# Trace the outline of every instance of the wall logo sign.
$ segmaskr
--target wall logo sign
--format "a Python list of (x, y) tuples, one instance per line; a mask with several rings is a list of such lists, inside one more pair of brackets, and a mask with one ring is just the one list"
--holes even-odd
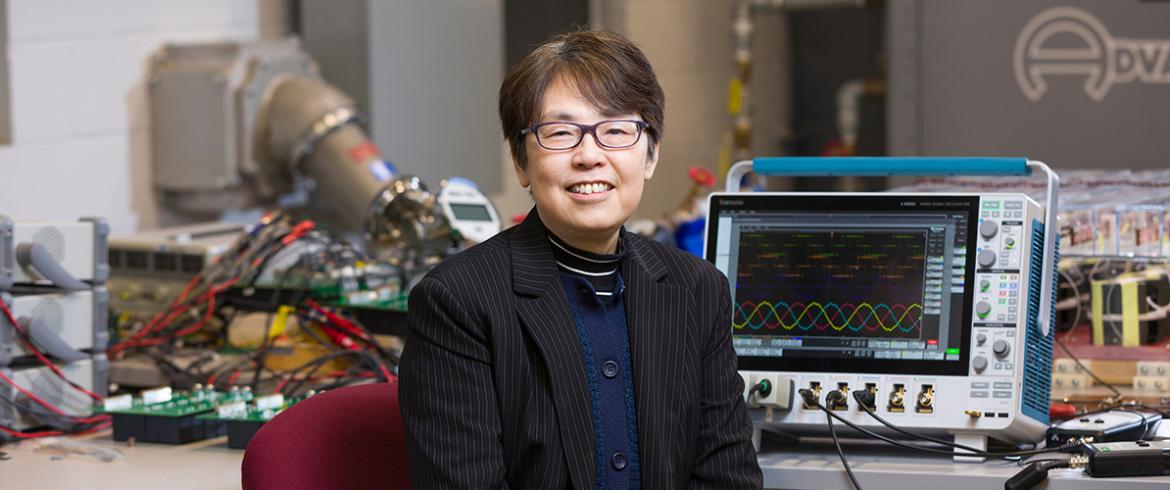
[(1156, 84), (1170, 84), (1170, 39), (1134, 39), (1114, 38), (1097, 18), (1085, 10), (1071, 7), (1055, 7), (1042, 12), (1028, 22), (1019, 35), (1014, 49), (1014, 68), (1016, 79), (1024, 95), (1033, 102), (1041, 99), (1048, 89), (1047, 80), (1054, 77), (1079, 77), (1084, 79), (1083, 89), (1091, 99), (1098, 102), (1103, 100), (1114, 85), (1137, 82)]

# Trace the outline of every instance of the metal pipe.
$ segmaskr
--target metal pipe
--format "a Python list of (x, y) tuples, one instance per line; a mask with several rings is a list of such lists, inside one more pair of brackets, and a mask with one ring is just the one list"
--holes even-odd
[(885, 94), (885, 82), (880, 79), (854, 79), (846, 82), (840, 86), (837, 92), (837, 98), (838, 113), (837, 122), (839, 138), (844, 148), (844, 154), (839, 156), (851, 156), (855, 154), (859, 131), (861, 112), (861, 101), (864, 96), (876, 96)]
[(346, 230), (363, 230), (365, 225), (365, 212), (393, 175), (387, 173), (378, 174), (371, 170), (371, 165), (382, 165), (380, 153), (361, 127), (353, 101), (343, 93), (320, 80), (298, 77), (291, 77), (276, 83), (262, 112), (262, 118), (257, 128), (261, 149), (267, 154), (260, 161), (268, 162), (265, 171), (282, 173), (284, 182), (301, 175), (311, 177), (316, 185), (313, 195), (314, 207), (331, 210)]
[(732, 33), (734, 41), (734, 58), (736, 66), (736, 79), (732, 81), (732, 105), (729, 112), (732, 116), (732, 159), (741, 160), (750, 157), (752, 126), (751, 116), (750, 79), (752, 68), (752, 39), (754, 30), (752, 0), (738, 0), (735, 6), (735, 17), (732, 23)]
[(731, 109), (732, 119), (732, 160), (742, 160), (751, 157), (751, 137), (752, 133), (750, 77), (753, 69), (752, 45), (754, 30), (753, 14), (756, 9), (773, 9), (787, 12), (828, 8), (863, 7), (877, 3), (873, 0), (737, 0), (734, 5), (732, 24), (732, 32), (737, 78), (732, 81), (733, 92)]
[(453, 233), (450, 224), (436, 206), (436, 198), (417, 177), (397, 176), (363, 128), (351, 99), (320, 80), (295, 77), (279, 82), (264, 109), (264, 118), (257, 129), (270, 171), (285, 172), (287, 178), (310, 177), (316, 185), (313, 194), (314, 207), (328, 211), (332, 219), (349, 231), (364, 231), (378, 258), (409, 269), (422, 265), (431, 265), (447, 253)]
[(847, 155), (852, 155), (856, 147), (860, 115), (860, 105), (864, 92), (864, 84), (862, 80), (855, 79), (848, 81), (840, 86), (837, 92), (838, 119), (837, 123), (839, 136), (846, 150)]

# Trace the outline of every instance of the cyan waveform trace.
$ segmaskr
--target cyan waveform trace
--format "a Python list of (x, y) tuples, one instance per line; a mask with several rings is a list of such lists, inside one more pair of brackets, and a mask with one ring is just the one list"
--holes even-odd
[(824, 331), (830, 328), (838, 332), (847, 328), (853, 332), (882, 330), (888, 332), (896, 329), (904, 333), (911, 332), (920, 326), (922, 305), (917, 303), (888, 305), (884, 303), (873, 305), (867, 302), (855, 305), (851, 303), (838, 304), (834, 302), (789, 303), (784, 301), (774, 303), (766, 301), (759, 302), (745, 301), (739, 304), (732, 324), (735, 329), (761, 330), (760, 328), (809, 331), (813, 329)]

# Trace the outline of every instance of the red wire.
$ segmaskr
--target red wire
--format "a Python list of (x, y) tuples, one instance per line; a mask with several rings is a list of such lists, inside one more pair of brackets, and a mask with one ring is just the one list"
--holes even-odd
[(241, 369), (236, 369), (233, 373), (227, 380), (227, 385), (230, 386), (234, 385), (234, 384), (239, 377), (241, 373)]
[(200, 330), (210, 321), (215, 309), (215, 299), (213, 295), (209, 300), (202, 319), (191, 326), (175, 332), (173, 338), (182, 337), (191, 334)]
[(28, 390), (21, 386), (1, 371), (0, 372), (0, 378), (31, 399), (38, 404), (58, 415), (83, 423), (90, 423), (97, 420), (109, 419), (109, 415), (104, 414), (100, 414), (88, 417), (81, 417), (68, 414), (55, 406), (47, 402)]
[(107, 421), (93, 427), (75, 433), (72, 435), (82, 435), (87, 434), (108, 428), (112, 426), (112, 421)]
[(180, 303), (187, 297), (197, 284), (203, 281), (203, 275), (197, 275), (192, 278), (184, 288), (176, 299), (171, 304)]
[(387, 367), (383, 363), (379, 362), (379, 368), (384, 376), (387, 383), (396, 382), (396, 378), (390, 373)]
[(330, 322), (336, 323), (340, 327), (356, 335), (365, 340), (370, 340), (366, 331), (351, 322), (347, 319), (322, 307), (317, 303), (311, 299), (307, 299), (306, 303), (315, 310), (324, 315), (328, 318)]
[[(191, 308), (196, 308), (210, 296), (216, 293), (214, 286), (196, 300), (196, 303), (187, 309), (180, 308), (194, 286), (203, 280), (202, 276), (195, 276), (188, 284), (167, 310), (160, 312), (153, 317), (142, 330), (133, 336), (131, 340), (122, 342), (110, 349), (114, 353), (123, 350), (130, 344), (171, 323), (180, 315)], [(232, 279), (220, 285), (229, 285), (233, 283), (238, 279)]]
[(60, 431), (47, 431), (31, 433), (15, 431), (6, 427), (0, 427), (0, 431), (8, 434), (11, 436), (22, 439), (28, 439), (40, 437), (55, 436), (65, 435)]
[[(277, 386), (273, 393), (278, 393), (289, 383), (293, 381), (299, 381), (303, 380), (309, 382), (313, 382), (328, 378), (336, 378), (349, 375), (348, 371), (334, 371), (329, 373), (308, 378), (307, 379), (303, 377), (298, 378), (294, 376), (281, 381)], [(364, 372), (362, 373), (354, 374), (353, 377), (360, 378), (369, 378), (373, 377), (373, 373)], [(385, 374), (389, 375), (388, 371), (384, 371)]]
[(153, 317), (142, 330), (137, 333), (133, 338), (138, 339), (143, 337), (152, 330), (156, 328), (159, 323), (168, 324), (173, 321), (174, 317), (181, 313), (180, 306), (196, 285), (203, 280), (202, 276), (196, 276), (189, 281), (180, 294), (171, 304), (168, 309), (160, 312)]
[(14, 430), (7, 427), (0, 426), (0, 431), (20, 439), (29, 439), (43, 437), (70, 435), (82, 435), (98, 431), (109, 427), (113, 422), (107, 421), (87, 429), (69, 434), (62, 431), (23, 432)]
[[(52, 372), (76, 390), (83, 393), (97, 401), (102, 401), (102, 397), (78, 385), (66, 377), (55, 364), (44, 356), (37, 347), (28, 342), (25, 342), (28, 351), (32, 352), (42, 364), (49, 368)], [(1, 298), (0, 300), (0, 307), (4, 312), (8, 320), (16, 331), (20, 333), (22, 340), (28, 337), (7, 305)]]
[[(233, 278), (213, 286), (209, 290), (199, 297), (191, 307), (193, 309), (200, 307), (203, 303), (207, 303), (204, 317), (194, 325), (179, 331), (172, 335), (171, 338), (181, 337), (195, 332), (204, 327), (210, 320), (215, 309), (215, 300), (216, 296), (237, 282), (239, 278)], [(142, 337), (151, 330), (166, 327), (182, 310), (174, 310), (164, 321), (153, 326), (149, 325), (131, 339), (120, 343), (110, 348), (109, 353), (114, 354), (129, 348), (155, 345), (165, 342), (167, 339), (143, 339)]]
[(78, 419), (82, 423), (93, 423), (97, 421), (107, 421), (111, 420), (111, 416), (108, 414), (99, 414), (94, 416)]
[[(178, 309), (180, 304), (184, 302), (185, 296), (176, 300), (177, 305), (171, 306), (171, 311), (162, 322), (152, 325), (148, 325), (141, 331), (134, 338), (139, 339), (144, 337), (153, 330), (163, 329), (166, 325), (170, 325), (184, 310)], [(196, 300), (195, 298), (195, 304), (191, 305), (191, 309), (198, 308), (200, 304), (204, 303), (218, 295), (224, 289), (235, 283), (239, 279), (233, 278), (221, 283), (210, 288)], [(190, 312), (190, 309), (185, 310)]]

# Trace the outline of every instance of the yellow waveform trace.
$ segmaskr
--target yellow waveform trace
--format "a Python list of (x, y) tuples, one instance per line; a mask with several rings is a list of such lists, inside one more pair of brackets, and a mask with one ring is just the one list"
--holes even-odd
[[(922, 305), (917, 303), (909, 304), (895, 322), (887, 326), (878, 314), (875, 307), (867, 302), (862, 303), (856, 306), (853, 311), (843, 323), (837, 324), (829, 317), (828, 312), (820, 302), (810, 302), (796, 319), (790, 324), (785, 324), (779, 312), (771, 302), (762, 301), (757, 304), (750, 314), (745, 315), (742, 323), (733, 323), (734, 328), (741, 329), (748, 325), (750, 321), (762, 308), (767, 307), (777, 318), (781, 327), (788, 331), (798, 327), (801, 320), (815, 308), (824, 316), (829, 326), (835, 330), (840, 331), (847, 327), (862, 309), (867, 309), (877, 321), (878, 327), (887, 332), (899, 327), (913, 309), (922, 310)], [(841, 307), (830, 303), (840, 311)], [(885, 308), (892, 310), (889, 306)]]

